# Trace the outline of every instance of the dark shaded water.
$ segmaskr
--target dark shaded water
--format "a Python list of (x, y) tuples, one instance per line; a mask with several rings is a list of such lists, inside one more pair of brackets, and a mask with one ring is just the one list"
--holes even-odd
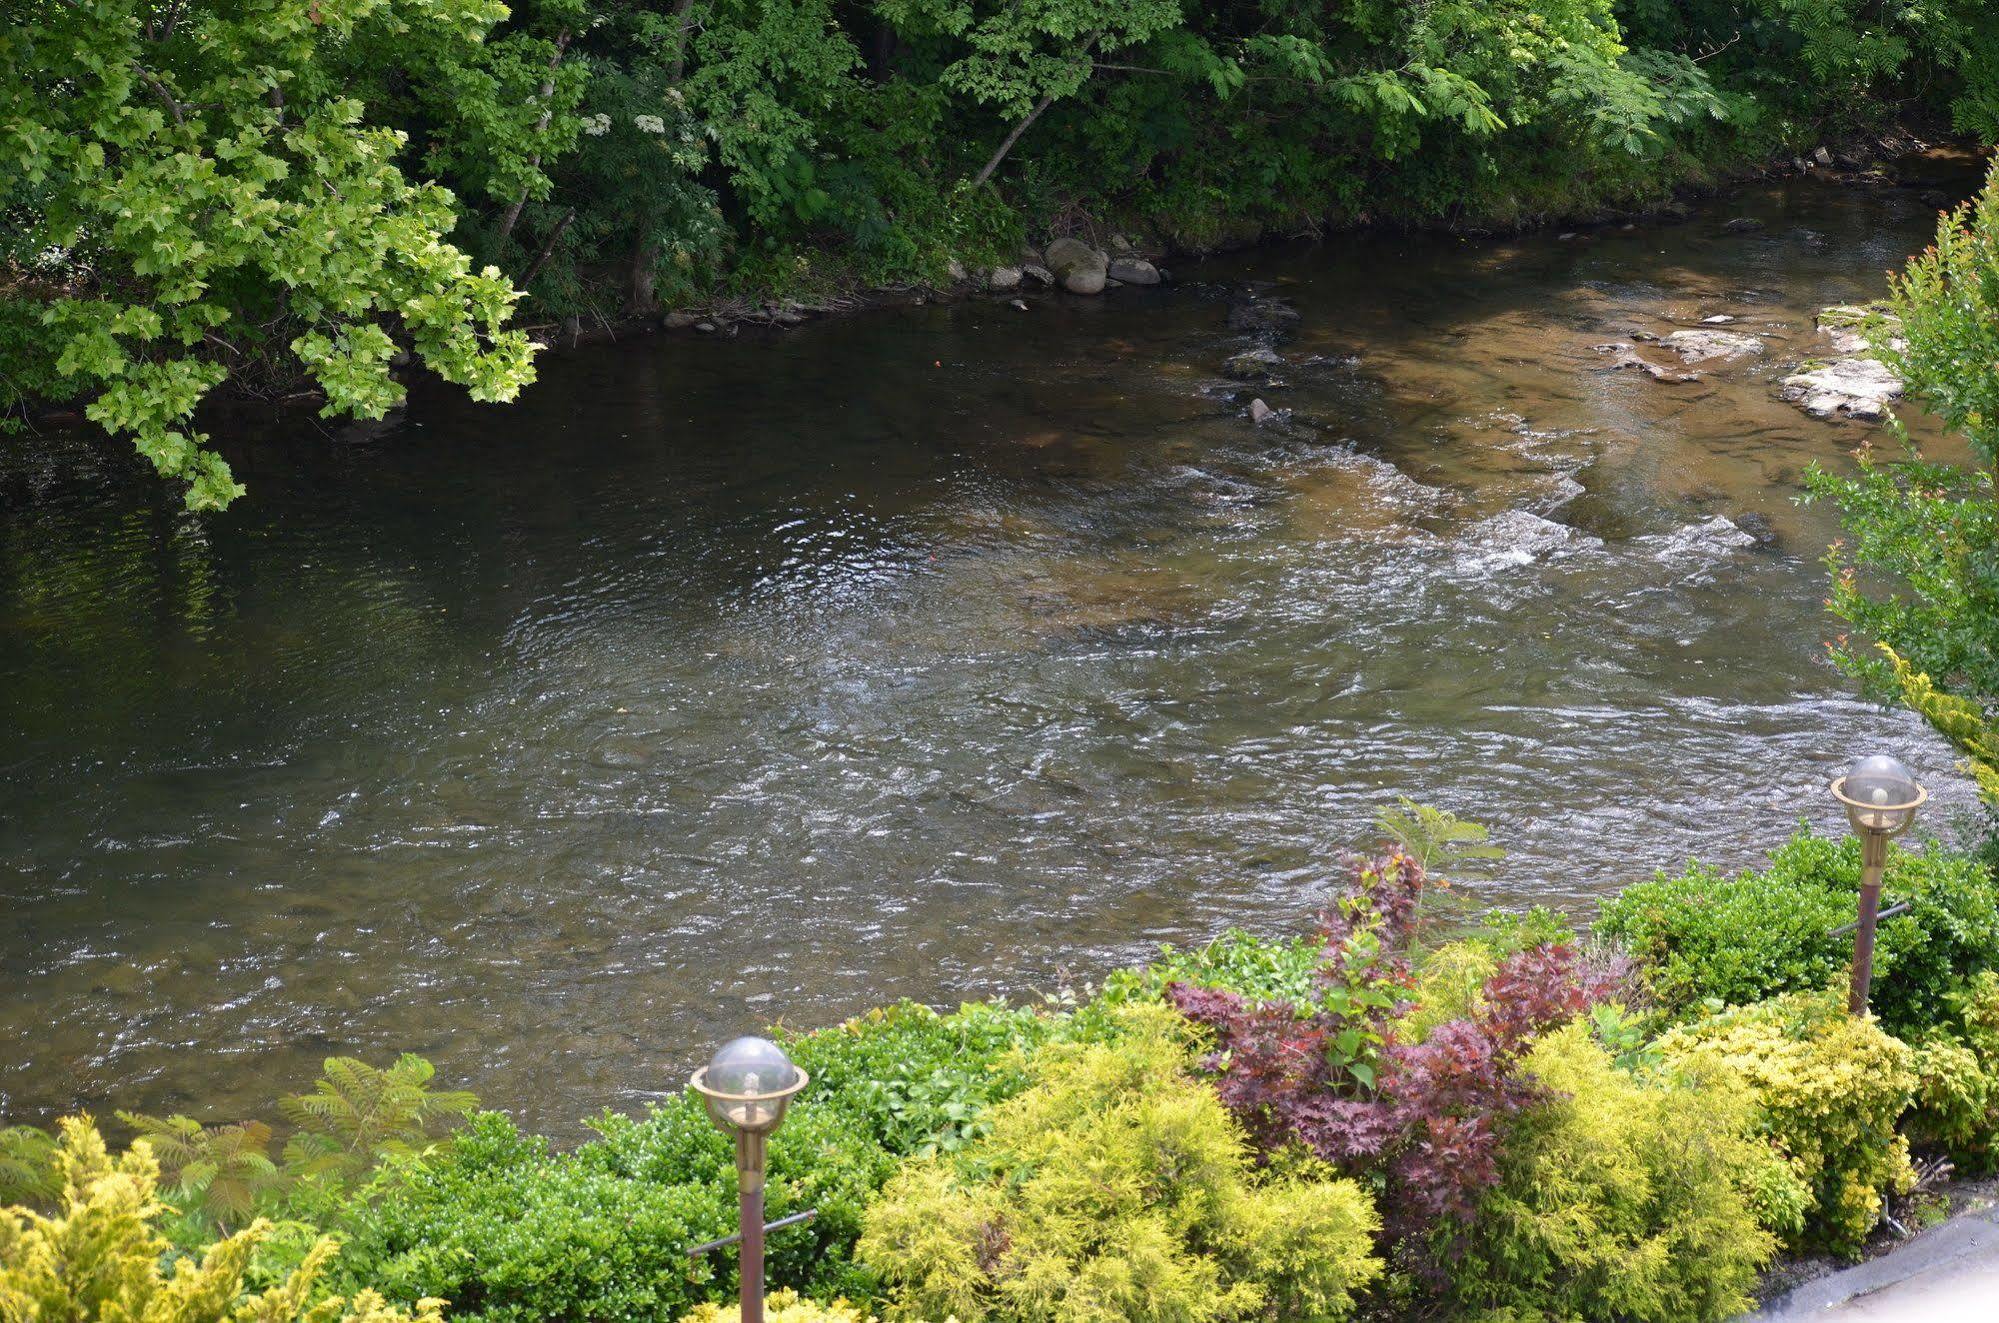
[[(1911, 719), (1864, 704), (1821, 659), (1824, 511), (1793, 505), (1807, 462), (1840, 463), (1865, 430), (1814, 421), (1772, 397), (1787, 365), (1815, 353), (1814, 310), (1871, 296), (1932, 224), (1913, 194), (1803, 184), (1739, 194), (1684, 225), (1490, 243), (1394, 237), (1258, 253), (1186, 269), (1175, 290), (886, 311), (738, 341), (658, 338), (549, 361), (528, 399), (506, 411), (425, 398), (381, 445), (333, 446), (300, 419), (237, 454), (252, 495), (227, 517), (193, 521), (115, 449), (65, 441), (9, 446), (1, 462), (0, 961), (0, 1116), (19, 1121), (111, 1102), (241, 1114), (312, 1077), (323, 1054), (421, 1051), (487, 1099), (548, 1127), (677, 1089), (697, 1048), (758, 1021), (823, 1022), (897, 995), (939, 1000), (1050, 986), (1237, 923), (1275, 930), (1297, 923), (1398, 791), (1489, 822), (1511, 855), (1475, 885), (1498, 905), (1544, 901), (1587, 914), (1592, 896), (1690, 856), (1744, 866), (1806, 817), (1832, 824), (1824, 783), (1855, 749), (1892, 748), (1961, 806), (1949, 755)], [(1295, 426), (1254, 428), (1218, 391), (1228, 295), (1252, 278), (1274, 282), (1305, 314), (1280, 404)], [(1769, 339), (1768, 355), (1684, 387), (1606, 371), (1592, 344), (1718, 313)], [(1736, 547), (1709, 518), (1767, 519), (1775, 548)], [(1731, 214), (1764, 218), (1761, 234), (1724, 235)]]

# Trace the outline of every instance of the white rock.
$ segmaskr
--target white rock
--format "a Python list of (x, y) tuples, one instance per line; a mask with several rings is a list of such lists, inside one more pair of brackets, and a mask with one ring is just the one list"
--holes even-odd
[(1727, 360), (1764, 353), (1764, 343), (1755, 337), (1733, 332), (1717, 330), (1680, 330), (1665, 336), (1661, 344), (1679, 354), (1688, 365), (1718, 360)]
[(1815, 416), (1828, 419), (1841, 416), (1875, 421), (1884, 416), (1889, 402), (1901, 396), (1904, 386), (1894, 372), (1877, 360), (1862, 358), (1843, 358), (1818, 368), (1788, 376), (1780, 382), (1780, 398), (1796, 403)]
[(1019, 287), (1024, 277), (1024, 272), (1020, 267), (1003, 266), (994, 268), (989, 274), (988, 282), (995, 291), (1012, 291)]

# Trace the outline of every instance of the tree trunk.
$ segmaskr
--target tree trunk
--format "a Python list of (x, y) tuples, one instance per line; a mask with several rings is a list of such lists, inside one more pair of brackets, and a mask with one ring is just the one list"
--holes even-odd
[(684, 75), (691, 25), (691, 12), (694, 0), (676, 0), (674, 15), (676, 22), (676, 48), (669, 72), (669, 83), (677, 85)]
[(989, 180), (1012, 148), (1026, 131), (1052, 103), (1053, 94), (1044, 97), (1008, 135), (972, 181), (974, 187), (982, 186)]
[(653, 265), (657, 254), (655, 245), (649, 241), (649, 226), (640, 225), (633, 244), (628, 272), (625, 306), (625, 314), (634, 316), (648, 314), (657, 310)]
[[(1051, 93), (1044, 97), (1008, 135), (973, 180), (973, 187), (983, 186), (988, 181), (1020, 138), (1052, 104), (1055, 95)], [(1075, 57), (1086, 62), (1101, 36), (1101, 32), (1091, 32), (1076, 51)]]
[[(498, 256), (513, 231), (529, 195), (529, 188), (524, 186), (505, 214), (492, 246), (494, 257)], [(561, 63), (572, 35), (566, 30), (557, 35), (555, 50), (548, 63), (548, 75), (540, 85), (537, 98), (547, 103), (553, 95), (554, 73)], [(552, 105), (546, 105), (536, 124), (534, 132), (538, 135), (546, 130), (552, 116)], [(530, 169), (538, 169), (541, 162), (541, 155), (537, 152), (530, 160)]]
[(552, 256), (554, 249), (576, 216), (576, 208), (568, 209), (553, 228), (536, 257), (519, 281), (519, 286), (524, 289), (531, 284)]

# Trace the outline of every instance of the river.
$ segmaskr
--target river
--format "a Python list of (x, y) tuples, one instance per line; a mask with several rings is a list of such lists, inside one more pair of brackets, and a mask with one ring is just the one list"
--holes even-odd
[[(208, 1120), (264, 1113), (332, 1053), (428, 1055), (444, 1078), (563, 1135), (583, 1116), (674, 1092), (707, 1043), (773, 1020), (810, 1027), (896, 997), (1028, 996), (1231, 926), (1296, 929), (1398, 793), (1488, 822), (1508, 856), (1463, 883), (1483, 903), (1591, 912), (1593, 897), (1691, 857), (1749, 866), (1804, 819), (1837, 826), (1825, 783), (1856, 750), (1897, 751), (1939, 792), (1935, 824), (1969, 802), (1947, 751), (1911, 717), (1863, 702), (1823, 658), (1822, 566), (1832, 512), (1795, 504), (1806, 464), (1842, 464), (1868, 428), (1816, 420), (1773, 398), (1776, 377), (1812, 353), (1815, 310), (1872, 296), (1933, 223), (1915, 192), (1798, 181), (1735, 191), (1683, 222), (1477, 242), (1435, 235), (1338, 238), (1181, 265), (1164, 289), (900, 307), (741, 336), (658, 336), (546, 359), (540, 384), (507, 409), (420, 391), (405, 421), (373, 445), (334, 442), (296, 415), (227, 446), (251, 494), (226, 516), (196, 520), (116, 446), (52, 436), (0, 450), (0, 906), (0, 1120), (40, 1122), (69, 1107), (191, 1108)], [(1230, 302), (1254, 281), (1301, 312), (1282, 389), (1255, 390), (1292, 418), (1256, 427), (1220, 378)], [(1769, 353), (1680, 386), (1607, 370), (1595, 345), (1716, 315), (1768, 341)], [(1742, 547), (1716, 515), (1767, 536)]]

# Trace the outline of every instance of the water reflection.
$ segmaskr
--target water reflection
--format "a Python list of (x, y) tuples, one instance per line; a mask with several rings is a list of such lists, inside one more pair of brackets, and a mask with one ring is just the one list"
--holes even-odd
[[(1567, 905), (1689, 856), (1747, 864), (1805, 815), (1835, 826), (1822, 785), (1856, 747), (1893, 747), (1960, 805), (1948, 753), (1908, 718), (1861, 704), (1819, 658), (1823, 511), (1795, 507), (1800, 472), (1864, 434), (1814, 421), (1772, 397), (1820, 305), (1868, 297), (1930, 223), (1912, 196), (1798, 185), (1737, 198), (1768, 229), (1728, 236), (1717, 213), (1677, 226), (1489, 244), (1404, 237), (1250, 255), (1183, 271), (1184, 285), (1093, 302), (907, 308), (740, 343), (653, 339), (552, 363), (527, 401), (507, 412), (423, 398), (383, 444), (335, 446), (292, 423), (235, 456), (255, 496), (223, 520), (189, 522), (113, 453), (78, 441), (10, 451), (1, 463), (0, 708), (13, 739), (0, 771), (0, 970), (0, 1114), (29, 1121), (77, 1104), (248, 1110), (308, 1077), (325, 1053), (421, 1051), (489, 1099), (548, 1127), (673, 1089), (700, 1048), (762, 1019), (820, 1022), (898, 994), (945, 1000), (1092, 974), (1163, 941), (1294, 922), (1376, 810), (1400, 792), (1491, 822), (1512, 855), (1477, 884), (1494, 903)], [(1229, 295), (1255, 275), (1300, 309), (1277, 426), (1252, 427), (1218, 364), (1243, 342), (1225, 326)], [(1606, 370), (1594, 344), (1720, 314), (1770, 341), (1768, 354), (1677, 387)]]

